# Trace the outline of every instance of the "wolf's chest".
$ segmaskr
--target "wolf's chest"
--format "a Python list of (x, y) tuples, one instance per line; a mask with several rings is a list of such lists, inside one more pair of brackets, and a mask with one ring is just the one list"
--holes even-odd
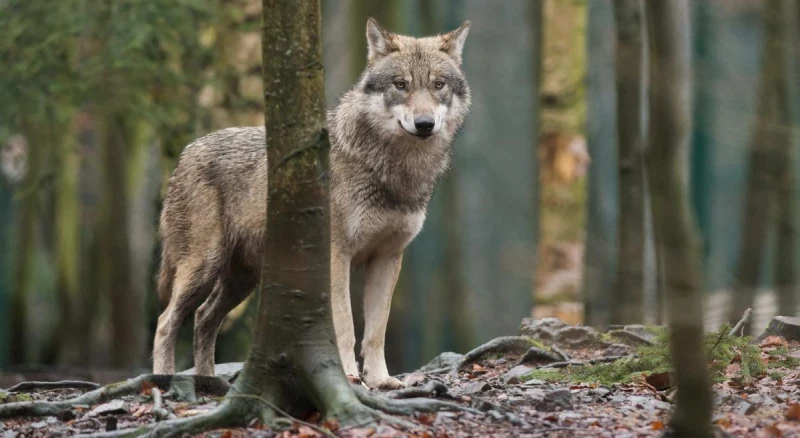
[(424, 210), (411, 213), (405, 212), (368, 208), (351, 210), (346, 220), (346, 233), (356, 262), (377, 255), (390, 255), (402, 252), (408, 244), (421, 230), (425, 217)]

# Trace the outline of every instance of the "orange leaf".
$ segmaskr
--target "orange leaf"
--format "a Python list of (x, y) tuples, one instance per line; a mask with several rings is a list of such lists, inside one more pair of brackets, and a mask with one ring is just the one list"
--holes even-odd
[(340, 426), (337, 418), (330, 418), (323, 423), (323, 427), (326, 428), (331, 431), (336, 431), (338, 430)]
[(663, 430), (665, 426), (663, 422), (659, 421), (656, 421), (651, 424), (652, 431), (653, 430)]
[(796, 421), (800, 420), (800, 404), (796, 403), (791, 403), (788, 407), (788, 408), (786, 412), (786, 418), (789, 420)]
[(316, 438), (321, 436), (317, 431), (307, 426), (303, 425), (298, 428), (298, 438)]
[(765, 427), (764, 426), (763, 432), (765, 436), (776, 437), (781, 438), (783, 435), (781, 431), (776, 425), (777, 424), (772, 424)]
[(424, 414), (420, 414), (417, 418), (421, 424), (428, 425), (428, 426), (433, 424), (437, 417), (437, 415), (435, 414), (430, 413), (426, 413)]
[(758, 346), (762, 348), (771, 347), (788, 346), (787, 341), (783, 338), (779, 336), (773, 336), (769, 336), (764, 339)]
[(151, 391), (156, 385), (149, 381), (143, 381), (141, 387), (141, 393), (144, 395), (151, 395)]

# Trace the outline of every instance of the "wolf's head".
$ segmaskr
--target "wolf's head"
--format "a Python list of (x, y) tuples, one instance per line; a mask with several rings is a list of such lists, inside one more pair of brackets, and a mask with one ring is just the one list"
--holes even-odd
[(424, 141), (437, 136), (446, 141), (450, 141), (463, 122), (470, 105), (470, 91), (462, 69), (462, 54), (470, 23), (466, 22), (454, 31), (441, 35), (417, 38), (392, 33), (382, 29), (374, 19), (370, 18), (367, 23), (368, 61), (367, 66), (358, 83), (357, 90), (362, 94), (361, 98), (372, 126), (381, 130), (383, 135), (401, 136), (418, 141)]

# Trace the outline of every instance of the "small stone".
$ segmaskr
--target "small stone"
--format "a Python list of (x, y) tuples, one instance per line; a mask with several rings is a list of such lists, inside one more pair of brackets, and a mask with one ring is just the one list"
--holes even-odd
[(126, 413), (128, 412), (128, 408), (126, 403), (122, 400), (117, 399), (97, 406), (91, 411), (97, 415), (108, 415)]
[(566, 389), (558, 389), (545, 394), (542, 399), (534, 403), (535, 408), (540, 411), (551, 412), (573, 409), (572, 400), (572, 395), (570, 391)]
[(57, 419), (63, 422), (66, 422), (72, 420), (76, 418), (76, 415), (74, 411), (70, 409), (61, 412), (57, 415)]
[(464, 355), (452, 352), (443, 352), (434, 358), (427, 364), (420, 368), (420, 371), (429, 371), (444, 368), (448, 368), (454, 366)]
[(531, 318), (524, 318), (521, 323), (520, 328), (520, 336), (524, 336), (546, 342), (553, 340), (557, 331), (568, 326), (566, 323), (556, 318), (544, 318), (539, 320)]
[(531, 380), (527, 380), (525, 383), (526, 386), (538, 386), (547, 384), (547, 382), (543, 380), (535, 379), (529, 379)]
[(403, 383), (408, 387), (416, 385), (416, 384), (424, 382), (427, 378), (426, 374), (416, 372), (409, 374), (403, 378)]
[(627, 345), (615, 343), (616, 344), (612, 344), (605, 349), (602, 354), (606, 357), (617, 356), (624, 356), (629, 355), (633, 353), (633, 348)]
[(741, 400), (738, 405), (734, 408), (734, 412), (743, 415), (748, 415), (753, 413), (757, 409), (754, 405), (745, 400)]
[(623, 330), (615, 330), (607, 332), (607, 334), (612, 337), (620, 343), (624, 344), (628, 346), (634, 347), (642, 345), (647, 345), (653, 343), (648, 339), (643, 337), (635, 333)]
[[(236, 377), (237, 377), (243, 368), (243, 362), (231, 362), (229, 363), (216, 364), (214, 371), (215, 376), (222, 378), (230, 382)], [(192, 375), (196, 374), (194, 367), (177, 373), (183, 375)]]
[(595, 329), (585, 326), (569, 326), (556, 331), (554, 340), (557, 342), (562, 343), (574, 348), (586, 347), (593, 346), (597, 344), (604, 344), (597, 339), (597, 333)]
[(509, 370), (502, 376), (502, 380), (507, 384), (519, 384), (521, 377), (530, 373), (532, 369), (530, 367), (523, 365), (519, 365)]
[(33, 429), (40, 429), (44, 428), (48, 426), (48, 423), (44, 421), (38, 421), (40, 422), (35, 422), (30, 424), (30, 427)]
[(623, 331), (633, 333), (649, 341), (654, 342), (657, 336), (649, 329), (645, 325), (637, 324), (628, 325), (624, 326)]
[(486, 391), (491, 389), (491, 385), (485, 382), (472, 382), (463, 389), (462, 394), (470, 395), (475, 394)]
[(59, 419), (53, 416), (49, 416), (47, 417), (46, 417), (44, 421), (45, 421), (49, 424), (54, 424), (59, 422)]

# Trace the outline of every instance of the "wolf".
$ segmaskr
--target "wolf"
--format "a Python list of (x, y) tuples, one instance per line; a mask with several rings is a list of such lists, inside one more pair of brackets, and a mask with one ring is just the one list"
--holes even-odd
[[(371, 17), (367, 22), (367, 65), (356, 84), (339, 98), (336, 107), (327, 114), (330, 139), (331, 309), (339, 354), (344, 371), (353, 380), (360, 380), (370, 388), (397, 388), (405, 385), (389, 375), (384, 355), (385, 337), (391, 302), (405, 248), (420, 231), (437, 181), (449, 168), (451, 146), (471, 107), (471, 94), (462, 66), (462, 55), (470, 24), (469, 20), (449, 33), (419, 38), (388, 32)], [(170, 179), (160, 218), (161, 257), (157, 288), (164, 309), (158, 320), (153, 349), (153, 372), (161, 375), (175, 373), (175, 342), (181, 322), (194, 310), (194, 357), (196, 374), (213, 375), (216, 337), (225, 316), (251, 293), (259, 278), (266, 219), (267, 169), (264, 127), (236, 127), (223, 129), (198, 138), (185, 148)], [(364, 266), (364, 310), (365, 328), (362, 345), (363, 370), (360, 374), (355, 354), (355, 337), (349, 287), (351, 268)]]

